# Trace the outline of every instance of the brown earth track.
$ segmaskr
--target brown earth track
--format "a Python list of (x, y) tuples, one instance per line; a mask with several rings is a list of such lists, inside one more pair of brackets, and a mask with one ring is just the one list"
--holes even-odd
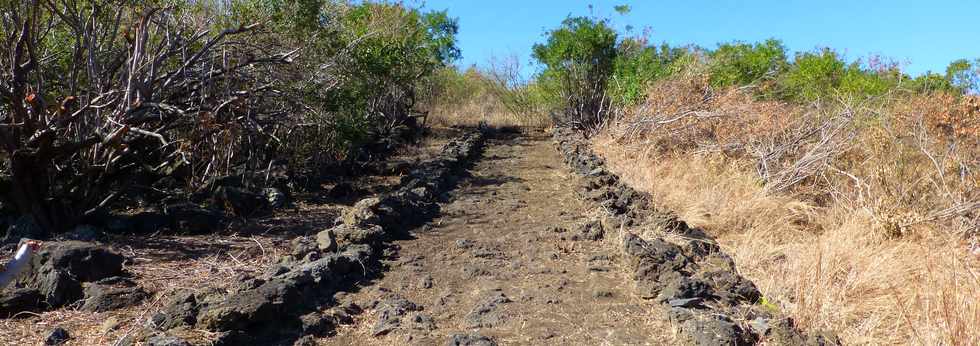
[[(343, 295), (339, 300), (356, 303), (366, 309), (351, 325), (339, 327), (335, 336), (316, 340), (323, 345), (445, 345), (454, 335), (476, 333), (490, 337), (502, 345), (625, 345), (674, 344), (678, 342), (669, 323), (653, 311), (655, 304), (641, 299), (634, 293), (634, 286), (618, 263), (617, 238), (594, 241), (583, 239), (578, 228), (598, 214), (575, 194), (577, 178), (562, 163), (548, 136), (541, 134), (499, 135), (488, 142), (483, 157), (442, 207), (441, 215), (427, 225), (413, 231), (413, 239), (397, 241), (391, 246), (394, 254), (386, 263), (388, 267), (382, 277), (353, 293)], [(390, 308), (407, 300), (418, 307), (408, 311)]]

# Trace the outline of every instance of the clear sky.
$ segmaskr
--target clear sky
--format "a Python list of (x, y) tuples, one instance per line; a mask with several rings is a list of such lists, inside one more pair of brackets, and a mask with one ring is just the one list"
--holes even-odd
[[(696, 44), (713, 49), (718, 43), (736, 40), (752, 42), (773, 38), (781, 39), (791, 51), (811, 50), (818, 47), (833, 47), (851, 60), (876, 54), (899, 61), (908, 73), (915, 75), (930, 70), (943, 73), (948, 63), (956, 59), (980, 57), (980, 1), (964, 0), (959, 1), (943, 0), (848, 1), (834, 0), (807, 1), (789, 0), (742, 1), (728, 0), (649, 1), (569, 0), (425, 0), (424, 7), (436, 10), (448, 9), (451, 15), (460, 19), (459, 43), (464, 55), (460, 65), (485, 64), (491, 56), (504, 57), (517, 54), (525, 64), (530, 61), (530, 47), (537, 42), (542, 42), (544, 30), (554, 28), (569, 15), (589, 15), (589, 3), (594, 5), (594, 13), (612, 18), (617, 27), (633, 26), (638, 30), (648, 26), (652, 31), (651, 40), (676, 45)], [(614, 13), (613, 5), (629, 4), (633, 11), (625, 17)]]

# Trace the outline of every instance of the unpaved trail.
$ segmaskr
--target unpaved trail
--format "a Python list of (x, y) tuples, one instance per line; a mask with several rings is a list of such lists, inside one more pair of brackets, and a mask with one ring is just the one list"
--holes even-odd
[(489, 140), (482, 158), (442, 206), (440, 216), (427, 225), (412, 231), (413, 239), (394, 241), (384, 272), (377, 280), (339, 298), (363, 307), (365, 311), (355, 317), (353, 324), (339, 327), (335, 336), (316, 340), (319, 345), (444, 345), (456, 334), (477, 334), (489, 337), (502, 345), (546, 344), (555, 345), (637, 345), (673, 343), (672, 329), (660, 316), (654, 303), (642, 300), (634, 294), (631, 281), (619, 266), (618, 251), (614, 250), (615, 235), (606, 235), (607, 239), (594, 241), (582, 236), (580, 226), (591, 219), (594, 209), (575, 195), (576, 178), (562, 163), (548, 136), (541, 134), (526, 135), (501, 135)]

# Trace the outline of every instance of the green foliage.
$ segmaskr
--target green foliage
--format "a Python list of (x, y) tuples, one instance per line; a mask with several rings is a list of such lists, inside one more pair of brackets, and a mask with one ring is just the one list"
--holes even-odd
[(659, 46), (646, 46), (644, 41), (637, 39), (628, 39), (622, 41), (619, 46), (613, 74), (609, 87), (609, 95), (618, 105), (626, 106), (634, 105), (643, 99), (646, 89), (650, 82), (669, 76), (677, 71), (674, 63), (686, 55), (686, 50), (670, 46), (664, 43)]
[(833, 50), (825, 48), (816, 52), (808, 52), (798, 53), (792, 65), (786, 73), (779, 78), (780, 92), (783, 98), (804, 101), (813, 100), (831, 95), (844, 77), (847, 70), (847, 65)]
[(757, 83), (764, 79), (770, 79), (783, 72), (787, 67), (786, 50), (781, 41), (773, 39), (769, 39), (761, 43), (752, 44), (744, 43), (730, 43), (722, 44), (709, 55), (712, 59), (710, 82), (714, 87), (724, 87)]
[(571, 17), (564, 20), (560, 27), (549, 32), (547, 43), (534, 45), (532, 55), (545, 68), (538, 78), (538, 83), (553, 97), (562, 100), (561, 109), (554, 110), (557, 122), (578, 128), (592, 130), (601, 124), (609, 111), (609, 101), (606, 94), (607, 82), (614, 69), (617, 55), (617, 32), (612, 29), (607, 21), (584, 17)]
[(309, 131), (298, 131), (302, 144), (287, 147), (295, 161), (309, 161), (323, 155), (343, 157), (347, 153), (367, 143), (417, 126), (412, 115), (418, 114), (417, 103), (424, 96), (439, 72), (461, 56), (456, 43), (459, 22), (445, 11), (426, 12), (397, 3), (367, 1), (354, 4), (336, 0), (251, 0), (234, 4), (230, 22), (248, 22), (259, 20), (267, 22), (268, 39), (301, 49), (302, 53), (292, 72), (283, 75), (279, 82), (288, 87), (290, 95), (299, 97), (305, 109), (303, 113), (311, 127)]
[(943, 75), (931, 72), (927, 72), (909, 81), (907, 87), (914, 92), (921, 93), (944, 92), (959, 92), (960, 90), (954, 86), (950, 79)]
[(972, 63), (968, 60), (964, 59), (960, 59), (951, 63), (947, 68), (945, 78), (956, 88), (963, 92), (976, 92), (980, 91), (980, 59), (976, 59)]
[(543, 44), (535, 44), (533, 48), (533, 57), (547, 68), (543, 74), (555, 76), (564, 75), (586, 70), (596, 70), (596, 77), (605, 77), (611, 69), (616, 55), (616, 47), (617, 33), (609, 26), (608, 22), (585, 17), (573, 17), (565, 19), (559, 28), (548, 33), (548, 41)]

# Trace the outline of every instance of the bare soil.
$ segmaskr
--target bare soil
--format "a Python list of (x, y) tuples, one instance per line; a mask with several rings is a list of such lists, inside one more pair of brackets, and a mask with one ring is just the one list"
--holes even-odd
[[(672, 328), (655, 311), (660, 308), (635, 296), (631, 281), (620, 268), (613, 242), (618, 241), (617, 235), (607, 235), (605, 240), (594, 241), (582, 238), (578, 229), (597, 212), (575, 195), (576, 177), (564, 167), (548, 136), (533, 134), (491, 139), (482, 158), (471, 171), (473, 175), (452, 193), (439, 218), (412, 233), (415, 238), (396, 242), (394, 256), (387, 262), (388, 270), (375, 283), (341, 298), (366, 308), (352, 325), (341, 327), (335, 336), (318, 340), (321, 345), (443, 345), (455, 334), (476, 333), (493, 338), (500, 345), (536, 344), (553, 345), (647, 345), (675, 341)], [(416, 310), (400, 313), (390, 308), (391, 302), (405, 300), (417, 306)], [(398, 327), (383, 328), (396, 315)]]
[[(392, 242), (383, 270), (376, 279), (337, 297), (342, 304), (354, 303), (364, 309), (350, 324), (339, 326), (334, 335), (316, 340), (319, 345), (443, 345), (456, 334), (479, 334), (494, 339), (499, 345), (625, 345), (676, 344), (681, 342), (657, 304), (639, 298), (619, 259), (618, 234), (606, 234), (604, 239), (593, 240), (582, 236), (580, 227), (602, 214), (575, 194), (578, 178), (565, 167), (547, 134), (498, 134), (488, 141), (485, 152), (456, 189), (444, 198), (439, 217), (411, 232), (411, 238)], [(73, 336), (67, 345), (113, 345), (142, 326), (150, 315), (161, 308), (161, 298), (177, 289), (199, 290), (232, 287), (243, 274), (259, 274), (289, 251), (289, 241), (298, 235), (313, 234), (330, 226), (340, 210), (361, 198), (383, 192), (398, 183), (399, 174), (362, 176), (353, 181), (359, 192), (344, 200), (326, 200), (318, 196), (306, 196), (293, 209), (282, 211), (269, 218), (237, 225), (219, 234), (196, 236), (115, 237), (106, 242), (133, 261), (126, 268), (153, 297), (139, 306), (106, 313), (89, 313), (69, 308), (0, 322), (0, 345), (40, 345), (54, 327), (65, 327)], [(419, 145), (404, 150), (392, 160), (419, 161), (431, 156), (455, 131), (442, 130)], [(207, 340), (214, 336), (202, 330), (189, 341)]]

